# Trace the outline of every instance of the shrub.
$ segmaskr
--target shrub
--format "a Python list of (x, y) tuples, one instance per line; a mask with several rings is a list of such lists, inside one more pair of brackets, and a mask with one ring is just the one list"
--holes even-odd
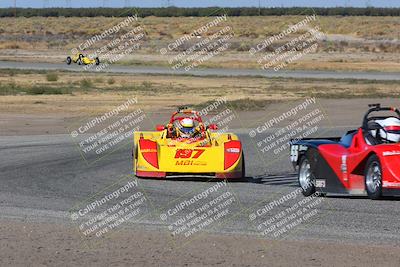
[(55, 88), (43, 86), (33, 86), (35, 87), (28, 88), (27, 91), (28, 94), (37, 95), (49, 94), (50, 95), (64, 94), (69, 93), (68, 90), (64, 90), (61, 88)]
[(95, 79), (95, 83), (103, 83), (104, 82), (103, 78), (99, 77), (98, 77), (96, 78)]
[(83, 88), (89, 88), (93, 86), (93, 84), (91, 80), (89, 79), (84, 79), (80, 81), (80, 86)]
[(57, 81), (58, 79), (58, 74), (56, 73), (50, 73), (46, 74), (47, 81), (52, 82)]
[(113, 78), (109, 78), (107, 81), (108, 84), (111, 85), (115, 83), (115, 80)]
[(40, 95), (45, 93), (45, 89), (44, 87), (34, 86), (36, 87), (29, 88), (27, 91), (28, 94), (39, 95)]

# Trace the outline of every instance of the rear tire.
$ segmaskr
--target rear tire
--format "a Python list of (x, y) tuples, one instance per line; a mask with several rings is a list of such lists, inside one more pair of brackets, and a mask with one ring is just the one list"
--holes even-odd
[(377, 200), (381, 198), (382, 196), (382, 170), (381, 165), (377, 156), (373, 155), (368, 158), (368, 160), (366, 164), (366, 168), (364, 173), (365, 179), (365, 187), (369, 198), (373, 200)]
[(242, 179), (245, 179), (246, 178), (245, 171), (245, 159), (243, 151), (242, 154), (242, 175), (241, 173)]
[(309, 160), (306, 156), (303, 156), (300, 160), (298, 175), (298, 183), (302, 190), (302, 194), (307, 197), (315, 193), (316, 192), (315, 185), (315, 177), (313, 173), (312, 172)]
[(66, 60), (66, 62), (69, 66), (71, 64), (72, 60), (70, 56), (68, 56)]
[(95, 60), (95, 64), (98, 65), (100, 64), (100, 61), (98, 57), (96, 57)]

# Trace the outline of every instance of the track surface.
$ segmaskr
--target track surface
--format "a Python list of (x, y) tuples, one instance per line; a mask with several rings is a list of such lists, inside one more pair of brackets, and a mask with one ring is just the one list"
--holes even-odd
[[(159, 67), (147, 66), (143, 67), (133, 66), (125, 66), (111, 65), (101, 71), (113, 73), (146, 74), (184, 75), (205, 76), (254, 76), (271, 77), (294, 78), (336, 79), (355, 79), (378, 80), (400, 80), (400, 75), (396, 72), (353, 72), (331, 71), (301, 71), (297, 70), (293, 71), (286, 70), (282, 71), (266, 71), (259, 69), (197, 69), (188, 71), (180, 70), (176, 70), (166, 67)], [(75, 64), (67, 65), (64, 63), (36, 63), (22, 62), (0, 61), (0, 68), (22, 69), (45, 70), (60, 70), (83, 71), (83, 67)], [(90, 71), (96, 71), (94, 66)]]
[[(63, 134), (59, 135), (35, 136), (8, 136), (0, 137), (1, 160), (0, 165), (0, 213), (2, 218), (29, 218), (47, 222), (56, 221), (71, 222), (68, 211), (76, 204), (113, 183), (122, 175), (131, 174), (131, 158), (130, 154), (131, 144), (127, 144), (120, 149), (91, 165), (87, 165), (82, 159), (70, 136)], [(337, 198), (329, 197), (324, 199), (318, 207), (318, 214), (311, 220), (299, 225), (284, 237), (297, 240), (309, 239), (328, 240), (381, 244), (400, 244), (400, 228), (398, 221), (400, 206), (397, 200), (372, 201), (365, 198)], [(229, 233), (259, 234), (256, 228), (249, 220), (249, 214), (263, 204), (275, 200), (296, 189), (293, 172), (286, 155), (277, 160), (271, 156), (260, 156), (247, 134), (243, 133), (239, 135), (244, 143), (248, 181), (228, 183), (229, 189), (237, 197), (239, 205), (235, 205), (231, 213), (236, 215), (229, 218), (222, 224), (211, 228), (210, 232)], [(159, 214), (169, 207), (165, 204), (180, 198), (189, 192), (202, 190), (216, 184), (211, 181), (190, 179), (185, 181), (179, 180), (138, 180), (140, 185), (145, 191), (154, 208), (148, 210), (148, 216), (135, 223), (128, 225), (133, 226), (138, 224), (149, 229), (166, 228), (166, 224), (160, 220)], [(287, 203), (278, 209), (290, 207), (291, 204)], [(335, 131), (329, 131), (330, 135), (338, 133)], [(273, 164), (267, 163), (275, 159)]]

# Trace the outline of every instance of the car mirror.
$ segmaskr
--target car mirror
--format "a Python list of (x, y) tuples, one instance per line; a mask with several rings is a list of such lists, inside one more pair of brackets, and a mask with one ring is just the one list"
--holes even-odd
[(217, 130), (218, 128), (219, 127), (215, 124), (210, 124), (208, 127), (208, 129), (213, 130)]
[(165, 128), (165, 126), (163, 125), (157, 125), (156, 127), (156, 131), (163, 131)]

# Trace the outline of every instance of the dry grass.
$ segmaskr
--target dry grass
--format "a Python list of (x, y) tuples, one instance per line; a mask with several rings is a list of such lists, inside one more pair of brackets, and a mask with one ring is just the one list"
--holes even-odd
[[(20, 17), (18, 18), (1, 18), (1, 32), (6, 35), (9, 34), (42, 35), (50, 36), (60, 34), (66, 37), (91, 35), (100, 34), (105, 30), (123, 20), (125, 18), (107, 18), (103, 17), (83, 18), (65, 18), (61, 17), (57, 18), (52, 17), (46, 18), (39, 17), (25, 18)], [(318, 21), (316, 24), (320, 25), (322, 31), (328, 34), (340, 34), (369, 39), (398, 39), (400, 18), (398, 17), (368, 17), (360, 16), (358, 17), (318, 17)], [(301, 16), (267, 16), (265, 17), (230, 17), (225, 25), (231, 25), (234, 30), (237, 37), (246, 39), (247, 38), (254, 40), (278, 33), (289, 26), (305, 18)], [(161, 39), (176, 38), (188, 33), (208, 22), (211, 18), (174, 17), (170, 18), (166, 17), (148, 17), (144, 18), (140, 18), (138, 24), (143, 25), (149, 38), (154, 40)], [(124, 32), (131, 28), (121, 29)], [(131, 24), (132, 28), (137, 25)]]
[[(332, 70), (379, 71), (400, 71), (400, 61), (398, 55), (400, 51), (400, 17), (319, 17), (313, 25), (319, 25), (322, 32), (328, 35), (328, 41), (319, 44), (317, 53), (306, 55), (288, 66), (287, 69)], [(0, 18), (0, 32), (2, 36), (0, 43), (0, 60), (18, 60), (48, 62), (61, 62), (69, 51), (93, 36), (101, 33), (124, 19), (99, 17), (88, 18), (38, 17), (26, 18)], [(205, 35), (209, 35), (227, 25), (231, 26), (235, 35), (228, 50), (222, 54), (204, 62), (201, 67), (244, 68), (259, 68), (256, 58), (249, 56), (248, 49), (271, 35), (278, 34), (287, 27), (305, 18), (300, 16), (269, 16), (267, 17), (232, 17)], [(176, 18), (160, 17), (146, 17), (121, 30), (118, 35), (122, 34), (140, 25), (145, 29), (146, 37), (140, 49), (130, 56), (126, 56), (117, 64), (134, 65), (168, 65), (168, 57), (161, 56), (159, 50), (178, 38), (191, 32), (212, 19), (203, 18), (180, 17)], [(108, 43), (113, 37), (106, 40), (100, 41), (93, 45), (90, 50), (94, 50)]]
[[(123, 20), (125, 18), (107, 18), (103, 17), (83, 18), (67, 18), (61, 17), (57, 18), (51, 17), (47, 18), (39, 17), (26, 18), (21, 17), (17, 18), (0, 18), (1, 32), (3, 40), (0, 44), (0, 48), (20, 49), (29, 48), (33, 49), (32, 43), (38, 43), (40, 49), (47, 43), (47, 49), (68, 49), (73, 48), (94, 35), (99, 34)], [(324, 50), (344, 50), (354, 49), (365, 52), (376, 49), (385, 52), (397, 52), (399, 47), (389, 42), (369, 45), (363, 44), (363, 40), (373, 41), (398, 40), (400, 32), (399, 27), (400, 17), (318, 17), (318, 21), (310, 23), (310, 26), (319, 25), (323, 33), (334, 36), (333, 41), (326, 44), (319, 49)], [(301, 16), (270, 16), (266, 17), (231, 17), (203, 35), (211, 35), (227, 25), (231, 26), (235, 34), (235, 39), (230, 49), (234, 51), (248, 51), (249, 47), (270, 36), (279, 33), (290, 25), (294, 24), (305, 18)], [(120, 30), (119, 35), (127, 32), (140, 24), (144, 29), (147, 37), (143, 49), (148, 52), (158, 52), (160, 48), (174, 40), (199, 28), (213, 18), (169, 17), (146, 17)], [(102, 46), (106, 42), (98, 42), (93, 48)], [(307, 29), (301, 29), (298, 34), (303, 32)], [(12, 42), (18, 39), (18, 43)]]
[[(129, 98), (134, 96), (138, 97), (140, 106), (145, 109), (155, 111), (164, 109), (169, 110), (174, 107), (184, 104), (193, 105), (200, 105), (219, 97), (224, 96), (236, 106), (242, 106), (243, 102), (254, 103), (244, 109), (262, 109), (264, 105), (273, 102), (297, 99), (309, 96), (315, 96), (323, 98), (378, 97), (399, 97), (398, 86), (397, 82), (383, 81), (330, 80), (294, 79), (278, 79), (250, 77), (230, 78), (179, 76), (117, 75), (67, 73), (63, 72), (57, 73), (58, 81), (48, 82), (45, 74), (28, 72), (28, 73), (19, 72), (11, 74), (0, 70), (0, 87), (12, 84), (19, 88), (53, 88), (51, 92), (60, 88), (68, 89), (65, 94), (57, 95), (28, 95), (16, 92), (12, 95), (0, 96), (0, 112), (15, 113), (61, 113), (70, 115), (91, 112), (103, 112)], [(88, 87), (83, 81), (90, 81)], [(113, 80), (111, 84), (106, 81)]]

